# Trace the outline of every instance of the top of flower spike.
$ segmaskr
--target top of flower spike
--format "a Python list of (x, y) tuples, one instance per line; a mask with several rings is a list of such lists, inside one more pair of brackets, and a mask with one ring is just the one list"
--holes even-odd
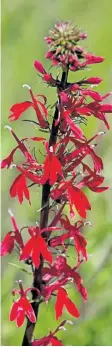
[[(55, 60), (57, 60), (61, 62), (64, 61), (64, 55), (66, 58), (66, 62), (64, 63), (67, 63), (73, 59), (74, 55), (74, 53), (79, 57), (81, 54), (81, 49), (78, 45), (77, 47), (77, 42), (82, 39), (84, 39), (88, 36), (84, 33), (81, 33), (80, 28), (79, 30), (77, 26), (73, 26), (70, 21), (66, 22), (57, 22), (54, 27), (54, 29), (49, 31), (49, 36), (45, 38), (46, 42), (47, 42), (50, 49), (46, 56), (47, 57), (49, 56), (50, 58), (50, 53), (54, 55)], [(69, 59), (67, 60), (67, 55)]]
[[(97, 57), (91, 54), (88, 54), (82, 47), (78, 45), (78, 43), (81, 39), (85, 39), (88, 35), (86, 33), (82, 33), (80, 29), (79, 30), (77, 26), (73, 26), (70, 21), (66, 21), (68, 22), (57, 22), (54, 27), (54, 29), (49, 31), (49, 36), (45, 38), (49, 48), (48, 52), (46, 54), (46, 58), (50, 59), (53, 63), (55, 65), (62, 64), (63, 68), (69, 67), (70, 70), (77, 70), (83, 68), (89, 64), (98, 63), (104, 60), (105, 59), (101, 57)], [(82, 59), (84, 59), (83, 61), (82, 63)]]

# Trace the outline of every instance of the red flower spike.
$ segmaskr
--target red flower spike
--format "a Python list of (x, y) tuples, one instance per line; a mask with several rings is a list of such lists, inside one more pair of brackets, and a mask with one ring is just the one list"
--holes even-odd
[[(16, 320), (17, 327), (23, 326), (24, 321), (26, 315), (33, 324), (34, 322), (35, 324), (36, 320), (35, 314), (31, 305), (27, 298), (24, 290), (23, 289), (22, 285), (19, 280), (19, 285), (21, 285), (21, 286), (20, 290), (17, 291), (19, 295), (20, 293), (20, 299), (16, 300), (13, 304), (10, 313), (10, 321), (12, 321)], [(15, 291), (16, 293), (16, 291), (17, 290), (13, 291), (13, 296)]]
[(50, 251), (48, 250), (47, 245), (45, 241), (41, 235), (40, 233), (40, 229), (38, 229), (37, 227), (32, 230), (33, 232), (32, 236), (25, 245), (20, 256), (20, 260), (25, 260), (29, 258), (30, 257), (32, 258), (32, 262), (33, 262), (36, 268), (38, 268), (40, 263), (40, 254), (42, 254), (43, 258), (47, 261), (51, 263), (52, 263), (52, 255)]
[(66, 306), (67, 309), (69, 313), (75, 317), (75, 318), (79, 318), (80, 315), (78, 310), (74, 303), (71, 300), (68, 296), (68, 295), (65, 289), (63, 288), (59, 288), (58, 291), (55, 307), (56, 317), (57, 321), (61, 316), (62, 315), (64, 306)]
[(10, 189), (10, 195), (12, 198), (17, 196), (20, 203), (21, 205), (23, 201), (23, 196), (25, 196), (25, 197), (29, 202), (30, 205), (30, 198), (29, 191), (26, 184), (26, 179), (24, 175), (23, 174), (19, 174), (21, 175), (17, 176), (13, 182), (13, 183)]

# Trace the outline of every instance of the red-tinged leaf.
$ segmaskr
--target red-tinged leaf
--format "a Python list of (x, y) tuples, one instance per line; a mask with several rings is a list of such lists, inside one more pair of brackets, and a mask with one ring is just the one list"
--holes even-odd
[(10, 313), (9, 319), (10, 321), (14, 321), (15, 320), (17, 316), (18, 306), (18, 301), (15, 301), (12, 306)]
[(41, 141), (45, 142), (47, 140), (45, 138), (41, 137), (31, 137), (30, 139), (37, 142), (37, 141)]
[(60, 288), (59, 287), (57, 296), (56, 300), (55, 307), (56, 320), (58, 320), (61, 316), (62, 315), (65, 302), (65, 299), (67, 294), (65, 290), (66, 289)]
[(15, 180), (14, 180), (12, 185), (10, 189), (10, 194), (12, 198), (16, 196), (18, 196), (18, 198), (21, 205), (23, 201), (23, 197), (25, 194), (26, 199), (29, 200), (29, 204), (30, 202), (30, 200), (29, 191), (26, 184), (26, 179), (24, 175), (20, 174), (21, 175), (17, 176)]
[(112, 113), (112, 105), (110, 104), (104, 104), (102, 105), (101, 106), (101, 111), (107, 113)]
[(22, 300), (24, 300), (23, 303), (23, 307), (26, 314), (29, 319), (32, 323), (35, 323), (36, 321), (36, 317), (33, 309), (30, 303), (26, 297)]
[(2, 169), (6, 167), (9, 168), (10, 166), (13, 162), (13, 158), (14, 154), (16, 151), (18, 147), (18, 146), (12, 150), (9, 156), (4, 159), (1, 163), (1, 167)]
[(34, 66), (39, 73), (43, 74), (47, 73), (46, 72), (43, 66), (40, 61), (36, 60), (35, 59)]
[(47, 261), (52, 264), (52, 254), (47, 247), (47, 245), (44, 239), (42, 239), (44, 238), (40, 236), (38, 237), (39, 247), (40, 251), (43, 256), (43, 258)]
[(80, 316), (80, 314), (76, 306), (71, 300), (68, 296), (66, 298), (65, 305), (69, 313), (73, 316), (77, 318), (81, 317)]
[(5, 256), (7, 253), (11, 253), (14, 247), (14, 239), (15, 239), (13, 235), (12, 237), (12, 232), (8, 232), (10, 233), (7, 233), (5, 237), (1, 243), (0, 248), (0, 250), (1, 256)]
[(20, 259), (18, 260), (23, 260), (27, 259), (31, 256), (33, 249), (34, 246), (36, 241), (36, 237), (31, 237), (33, 238), (29, 238), (31, 239), (27, 241), (29, 242), (27, 242), (22, 250), (22, 252), (20, 256)]
[(49, 343), (53, 346), (63, 346), (62, 342), (56, 337), (51, 337), (49, 341)]
[(8, 118), (12, 121), (16, 120), (20, 117), (22, 113), (26, 111), (28, 108), (32, 106), (32, 102), (28, 101), (20, 103), (13, 105), (10, 109), (10, 110), (12, 113)]

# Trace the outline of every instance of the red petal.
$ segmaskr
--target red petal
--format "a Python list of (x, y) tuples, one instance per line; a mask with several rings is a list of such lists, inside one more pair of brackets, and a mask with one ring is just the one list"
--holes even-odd
[(67, 309), (71, 315), (77, 318), (79, 318), (80, 314), (76, 306), (71, 300), (68, 296), (66, 298), (65, 305)]
[(26, 297), (25, 296), (23, 306), (26, 314), (29, 319), (32, 323), (35, 323), (36, 321), (36, 317), (33, 309), (30, 303)]
[(24, 260), (30, 257), (32, 253), (34, 245), (35, 245), (36, 238), (35, 237), (31, 237), (33, 238), (29, 238), (31, 239), (27, 241), (29, 242), (27, 242), (22, 250), (22, 252), (20, 256), (20, 259), (18, 260)]
[(10, 189), (10, 193), (11, 197), (13, 197), (18, 196), (18, 197), (20, 204), (23, 202), (23, 195), (25, 195), (26, 199), (29, 200), (30, 203), (29, 191), (26, 184), (26, 179), (24, 175), (20, 174), (21, 175), (17, 176), (15, 180), (14, 180), (12, 185)]
[(9, 156), (7, 157), (2, 161), (1, 166), (2, 169), (6, 167), (7, 165), (7, 169), (13, 162), (13, 158), (14, 154), (18, 147), (17, 145), (17, 147), (13, 149)]
[(23, 325), (25, 317), (25, 313), (23, 309), (24, 308), (20, 308), (17, 313), (17, 316), (16, 320), (17, 326), (18, 328)]
[(17, 315), (18, 305), (18, 301), (15, 301), (12, 306), (10, 313), (9, 319), (10, 321), (14, 321), (16, 319)]
[(63, 346), (62, 342), (58, 339), (56, 338), (58, 337), (51, 337), (49, 341), (49, 343), (53, 346)]
[(82, 218), (86, 218), (86, 210), (90, 210), (91, 208), (90, 204), (87, 198), (83, 192), (76, 187), (68, 187), (68, 192), (70, 195), (70, 206), (75, 205), (77, 211)]
[(112, 105), (110, 104), (103, 104), (105, 105), (101, 105), (101, 111), (107, 113), (112, 113)]
[(45, 74), (46, 72), (43, 66), (40, 62), (41, 61), (35, 60), (34, 65), (34, 66), (38, 72), (42, 73), (40, 74)]
[(87, 96), (85, 95), (89, 96), (94, 100), (99, 102), (102, 101), (102, 96), (97, 92), (90, 90), (84, 90), (82, 91), (83, 95)]
[(38, 241), (38, 238), (36, 238), (35, 241), (35, 243), (32, 254), (32, 258), (33, 264), (34, 264), (36, 268), (38, 268), (40, 264), (40, 245)]
[(42, 238), (44, 237), (39, 236), (39, 241), (38, 239), (39, 243), (39, 247), (40, 251), (44, 258), (45, 259), (50, 263), (52, 263), (52, 254), (47, 247), (47, 245), (44, 239)]
[(32, 104), (30, 101), (25, 101), (27, 102), (18, 103), (14, 105), (10, 108), (10, 111), (13, 113), (7, 118), (11, 119), (11, 121), (17, 120), (21, 115), (24, 111), (26, 111), (30, 106), (31, 108)]
[(98, 84), (102, 82), (102, 79), (98, 77), (93, 77), (89, 78), (85, 80), (84, 79), (84, 83), (89, 84)]
[(10, 235), (13, 233), (11, 232), (7, 233), (7, 234), (1, 243), (0, 250), (1, 248), (1, 256), (5, 256), (7, 253), (11, 253), (14, 247), (14, 236)]
[(65, 302), (66, 294), (67, 294), (65, 289), (61, 288), (60, 289), (59, 287), (57, 296), (55, 306), (56, 320), (57, 320), (61, 317), (63, 310), (63, 309)]

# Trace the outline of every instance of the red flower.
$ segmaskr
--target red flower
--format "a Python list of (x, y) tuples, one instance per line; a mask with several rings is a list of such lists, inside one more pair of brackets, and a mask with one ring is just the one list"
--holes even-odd
[(84, 106), (80, 107), (77, 108), (77, 113), (80, 113), (78, 114), (88, 116), (93, 115), (97, 118), (103, 121), (104, 121), (105, 124), (108, 129), (109, 129), (109, 126), (105, 116), (105, 113), (112, 113), (112, 106), (111, 104), (107, 104), (101, 105), (97, 102), (96, 101), (92, 102)]
[(51, 333), (47, 336), (44, 336), (43, 338), (36, 340), (33, 341), (32, 345), (35, 346), (45, 346), (49, 345), (56, 346), (60, 346), (64, 345), (62, 343), (55, 335), (59, 330), (60, 332), (61, 327), (62, 329), (64, 325), (68, 322), (70, 322), (65, 320), (56, 328), (57, 329), (53, 332), (49, 332)]
[[(46, 118), (48, 114), (47, 109), (45, 105), (46, 99), (44, 96), (44, 95), (39, 94), (35, 97), (30, 87), (26, 85), (23, 86), (27, 86), (29, 90), (31, 98), (32, 98), (32, 103), (31, 101), (21, 102), (23, 103), (18, 103), (14, 105), (10, 108), (10, 110), (12, 113), (9, 117), (10, 120), (13, 121), (18, 119), (24, 111), (26, 111), (29, 107), (33, 107), (34, 111), (35, 110), (39, 124), (40, 126), (44, 128), (48, 127), (48, 124), (45, 118)], [(40, 96), (44, 101), (44, 103), (39, 100), (38, 99)]]
[[(87, 262), (88, 257), (86, 248), (87, 244), (87, 242), (83, 235), (81, 234), (80, 229), (80, 228), (84, 226), (84, 225), (83, 221), (79, 221), (79, 225), (78, 227), (78, 222), (73, 225), (70, 222), (67, 216), (66, 215), (66, 219), (62, 218), (60, 219), (61, 225), (61, 226), (65, 228), (65, 230), (69, 230), (67, 231), (69, 232), (61, 236), (63, 241), (63, 242), (68, 238), (73, 238), (74, 240), (75, 247), (78, 254), (78, 261), (80, 261), (80, 257), (82, 254), (82, 256)], [(52, 239), (51, 241), (51, 246), (52, 244)]]
[(96, 56), (90, 53), (85, 53), (84, 56), (86, 58), (86, 62), (82, 63), (81, 67), (82, 66), (86, 66), (86, 65), (99, 63), (104, 61), (104, 57), (98, 56)]
[(14, 247), (15, 242), (17, 242), (21, 250), (24, 246), (21, 234), (16, 223), (16, 221), (11, 211), (12, 210), (8, 210), (9, 214), (10, 214), (12, 223), (14, 228), (14, 231), (8, 232), (10, 233), (7, 233), (5, 237), (1, 243), (1, 256), (3, 256), (7, 254), (7, 253), (11, 253)]
[(50, 148), (46, 157), (44, 164), (44, 173), (41, 179), (41, 183), (44, 184), (48, 179), (51, 186), (52, 185), (57, 181), (57, 175), (59, 175), (63, 177), (62, 169), (61, 164), (59, 160), (53, 152), (53, 147), (50, 147)]
[(7, 167), (8, 169), (13, 162), (13, 158), (14, 154), (16, 151), (18, 147), (18, 146), (12, 150), (9, 156), (8, 156), (4, 159), (3, 159), (1, 163), (1, 167), (2, 169)]
[(96, 85), (101, 83), (102, 81), (102, 79), (98, 77), (91, 77), (87, 79), (86, 79), (81, 83), (84, 84), (93, 84), (91, 85), (95, 84)]
[(24, 195), (29, 202), (30, 204), (30, 197), (28, 188), (27, 188), (25, 175), (21, 174), (18, 176), (17, 176), (13, 182), (13, 183), (10, 189), (10, 195), (13, 199), (13, 197), (17, 196), (20, 203), (21, 205), (23, 201), (23, 197)]
[(14, 244), (15, 238), (12, 234), (12, 232), (9, 232), (9, 234), (8, 232), (1, 243), (1, 247), (0, 245), (1, 251), (1, 256), (3, 256), (7, 254), (7, 253), (11, 253), (14, 247)]
[(91, 207), (89, 202), (87, 198), (83, 192), (79, 189), (77, 187), (73, 187), (71, 184), (69, 187), (68, 185), (68, 198), (70, 206), (70, 212), (72, 216), (72, 214), (74, 215), (73, 207), (74, 205), (76, 209), (79, 214), (82, 218), (86, 218), (86, 212), (87, 210), (91, 210)]
[(33, 323), (37, 322), (36, 321), (36, 319), (35, 314), (31, 305), (29, 301), (26, 296), (27, 292), (30, 290), (36, 290), (36, 288), (29, 288), (24, 291), (22, 286), (21, 281), (17, 282), (19, 283), (20, 290), (13, 290), (12, 294), (15, 295), (15, 293), (16, 293), (20, 294), (20, 298), (13, 303), (10, 313), (10, 321), (12, 321), (16, 320), (17, 327), (18, 327), (22, 326), (24, 322), (25, 316), (27, 316), (29, 320)]
[(46, 74), (46, 72), (43, 66), (40, 61), (36, 60), (35, 59), (34, 66), (38, 72), (42, 74)]
[(55, 86), (56, 85), (56, 81), (52, 76), (52, 75), (47, 73), (44, 68), (42, 64), (37, 60), (35, 60), (34, 65), (34, 66), (38, 72), (42, 74), (43, 76), (43, 81), (44, 81), (52, 86)]
[(80, 314), (76, 306), (68, 296), (68, 295), (65, 289), (63, 288), (59, 288), (58, 291), (55, 307), (56, 317), (57, 321), (60, 318), (63, 312), (64, 306), (66, 307), (69, 313), (73, 316), (77, 318), (79, 318)]
[(51, 263), (52, 263), (52, 255), (50, 251), (48, 250), (47, 245), (44, 239), (41, 235), (41, 233), (47, 230), (52, 230), (55, 228), (46, 228), (41, 230), (37, 227), (33, 228), (29, 228), (28, 230), (30, 233), (31, 237), (25, 245), (20, 256), (20, 260), (24, 260), (29, 258), (30, 257), (32, 258), (32, 262), (33, 262), (36, 268), (38, 268), (40, 264), (40, 255), (42, 255), (45, 260)]
[(18, 144), (18, 146), (10, 153), (9, 158), (8, 156), (5, 160), (4, 158), (3, 164), (3, 166), (5, 162), (5, 166), (7, 164), (9, 166), (13, 160), (13, 156), (15, 151), (19, 148), (24, 155), (26, 157), (27, 161), (31, 163), (35, 161), (35, 160), (31, 154), (29, 152), (23, 142), (26, 139), (19, 140), (19, 139), (13, 130), (10, 126), (5, 126), (5, 128), (7, 128), (11, 133)]

